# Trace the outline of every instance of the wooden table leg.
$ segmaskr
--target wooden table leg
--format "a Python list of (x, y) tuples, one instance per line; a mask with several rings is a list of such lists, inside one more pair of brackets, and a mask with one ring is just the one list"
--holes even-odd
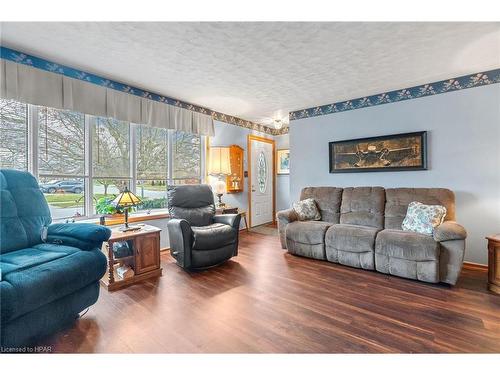
[(113, 243), (108, 242), (106, 246), (107, 246), (108, 250), (108, 280), (109, 284), (115, 283), (114, 282), (114, 261), (112, 247), (113, 249)]
[(243, 215), (243, 216), (245, 223), (246, 231), (248, 232), (249, 230), (247, 220), (246, 211)]

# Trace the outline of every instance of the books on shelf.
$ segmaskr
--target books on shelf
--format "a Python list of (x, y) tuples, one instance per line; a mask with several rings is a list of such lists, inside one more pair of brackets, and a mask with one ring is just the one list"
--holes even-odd
[(121, 278), (124, 279), (134, 276), (134, 271), (131, 267), (126, 265), (119, 266), (116, 270), (117, 275)]

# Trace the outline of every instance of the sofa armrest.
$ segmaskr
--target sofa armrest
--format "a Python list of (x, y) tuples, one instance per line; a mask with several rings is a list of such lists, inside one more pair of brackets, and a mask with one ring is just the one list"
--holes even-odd
[(214, 218), (214, 223), (220, 223), (228, 225), (232, 227), (237, 230), (239, 230), (241, 218), (241, 214), (222, 214), (220, 215), (215, 215)]
[(193, 234), (191, 227), (188, 221), (183, 219), (170, 219), (167, 223), (167, 227), (169, 236), (170, 248), (171, 254), (183, 268), (190, 268), (191, 264), (191, 249)]
[(62, 224), (53, 224), (47, 227), (46, 237), (41, 239), (45, 242), (76, 247), (82, 250), (91, 250), (97, 248), (101, 248), (103, 242), (108, 240), (111, 235), (111, 230), (108, 228), (100, 225), (85, 223), (66, 223)]
[(280, 242), (283, 249), (286, 249), (286, 226), (291, 222), (298, 220), (298, 218), (295, 211), (292, 208), (276, 212), (277, 223), (278, 221), (278, 227), (280, 238)]
[(298, 220), (298, 218), (295, 211), (291, 208), (289, 209), (284, 210), (276, 212), (276, 215), (278, 222), (281, 222), (285, 224)]
[(454, 240), (465, 240), (467, 236), (467, 233), (464, 227), (457, 223), (453, 221), (446, 221), (441, 224), (435, 228), (433, 235), (435, 240), (439, 242)]

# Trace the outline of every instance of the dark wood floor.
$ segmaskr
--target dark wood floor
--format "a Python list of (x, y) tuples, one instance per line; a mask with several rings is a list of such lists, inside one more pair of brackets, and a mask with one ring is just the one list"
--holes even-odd
[(105, 352), (164, 353), (295, 352), (358, 353), (397, 352), (500, 352), (500, 297), (486, 292), (486, 272), (482, 270), (464, 270), (457, 286), (431, 285), (290, 255), (280, 249), (278, 237), (255, 233), (242, 233), (239, 256), (222, 266), (204, 272), (188, 274), (175, 265), (168, 254), (162, 256), (164, 274), (159, 280), (146, 282), (111, 294), (102, 288), (100, 299), (75, 326), (47, 340), (42, 344), (53, 345), (56, 352)]

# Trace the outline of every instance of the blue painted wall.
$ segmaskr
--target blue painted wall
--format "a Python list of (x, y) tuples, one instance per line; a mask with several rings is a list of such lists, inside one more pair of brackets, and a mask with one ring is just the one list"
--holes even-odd
[[(486, 235), (500, 232), (500, 83), (379, 106), (292, 121), (290, 127), (291, 170), (290, 179), (290, 201), (297, 200), (301, 189), (306, 186), (368, 186), (375, 185), (389, 187), (444, 187), (452, 189), (456, 193), (457, 220), (467, 228), (469, 234), (465, 260), (483, 264), (487, 264)], [(328, 142), (330, 141), (417, 131), (428, 130), (428, 149), (429, 171), (330, 174), (328, 163)]]

